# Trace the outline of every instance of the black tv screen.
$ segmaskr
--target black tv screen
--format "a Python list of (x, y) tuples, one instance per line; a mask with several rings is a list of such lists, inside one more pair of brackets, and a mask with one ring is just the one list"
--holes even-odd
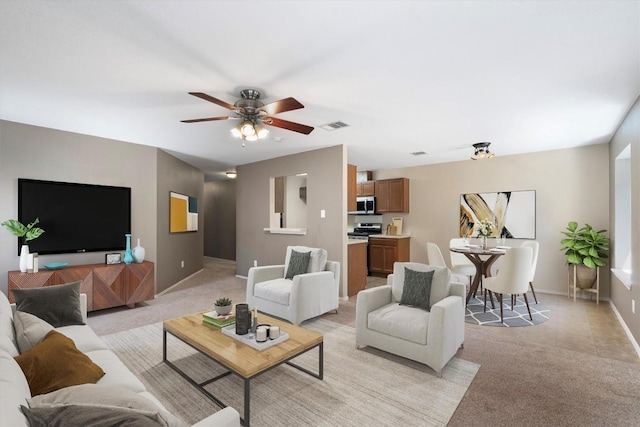
[(42, 254), (78, 253), (117, 250), (123, 250), (125, 246), (125, 235), (131, 232), (131, 188), (121, 187), (48, 181), (18, 178), (18, 220), (26, 226), (37, 218), (41, 221), (36, 225), (45, 231), (41, 236), (28, 242), (30, 252)]

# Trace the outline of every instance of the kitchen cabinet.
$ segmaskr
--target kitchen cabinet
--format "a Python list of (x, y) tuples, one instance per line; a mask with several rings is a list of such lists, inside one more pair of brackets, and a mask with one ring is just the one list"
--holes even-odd
[(363, 239), (363, 241), (348, 244), (348, 296), (354, 296), (366, 287), (368, 271), (367, 270), (367, 243)]
[(405, 213), (409, 213), (409, 179), (405, 178), (397, 178), (393, 179), (379, 180), (375, 181), (376, 211), (380, 213), (392, 212)]
[(357, 183), (356, 194), (358, 197), (363, 196), (375, 196), (375, 181), (367, 181), (363, 182)]
[(357, 192), (356, 190), (357, 186), (357, 166), (349, 164), (347, 166), (347, 211), (355, 211), (357, 208), (356, 202)]
[(393, 273), (393, 266), (395, 262), (408, 262), (410, 258), (410, 244), (409, 237), (376, 237), (370, 236), (368, 241), (369, 251), (369, 274), (376, 276), (386, 277), (389, 274)]

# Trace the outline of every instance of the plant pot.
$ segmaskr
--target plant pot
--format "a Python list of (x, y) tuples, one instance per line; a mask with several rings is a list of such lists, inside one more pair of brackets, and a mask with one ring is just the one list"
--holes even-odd
[(597, 275), (597, 269), (589, 268), (583, 265), (578, 265), (572, 264), (568, 266), (569, 268), (569, 273), (572, 278), (574, 273), (573, 271), (574, 265), (576, 268), (576, 284), (577, 288), (582, 289), (588, 289), (592, 288), (596, 281)]
[(225, 315), (230, 313), (232, 308), (232, 306), (231, 305), (225, 306), (219, 306), (215, 305), (215, 311), (220, 315)]

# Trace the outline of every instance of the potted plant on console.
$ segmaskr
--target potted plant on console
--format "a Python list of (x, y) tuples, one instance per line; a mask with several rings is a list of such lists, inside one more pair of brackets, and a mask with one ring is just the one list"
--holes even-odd
[(216, 313), (219, 315), (226, 315), (230, 313), (232, 308), (232, 300), (226, 297), (222, 297), (217, 299), (214, 304)]
[(37, 218), (26, 226), (17, 220), (11, 219), (4, 221), (1, 225), (14, 235), (21, 239), (20, 264), (20, 272), (27, 272), (27, 262), (29, 254), (29, 248), (27, 242), (35, 239), (45, 232), (42, 228), (35, 227), (39, 222), (39, 218)]
[(597, 273), (597, 268), (607, 265), (604, 259), (608, 258), (609, 240), (604, 233), (608, 230), (594, 230), (592, 226), (588, 224), (579, 227), (577, 222), (571, 220), (563, 234), (567, 237), (561, 240), (562, 250), (565, 251), (566, 260), (570, 269), (576, 267), (576, 281), (575, 286), (581, 289), (590, 289), (596, 281)]

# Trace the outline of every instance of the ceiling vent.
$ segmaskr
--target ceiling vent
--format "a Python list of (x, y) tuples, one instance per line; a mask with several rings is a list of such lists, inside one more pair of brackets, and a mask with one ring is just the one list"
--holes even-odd
[(428, 153), (424, 151), (417, 151), (415, 152), (409, 153), (415, 156), (425, 155)]
[(319, 126), (319, 127), (328, 131), (332, 131), (337, 129), (342, 128), (349, 126), (349, 125), (341, 121), (337, 121), (335, 122), (334, 122)]

